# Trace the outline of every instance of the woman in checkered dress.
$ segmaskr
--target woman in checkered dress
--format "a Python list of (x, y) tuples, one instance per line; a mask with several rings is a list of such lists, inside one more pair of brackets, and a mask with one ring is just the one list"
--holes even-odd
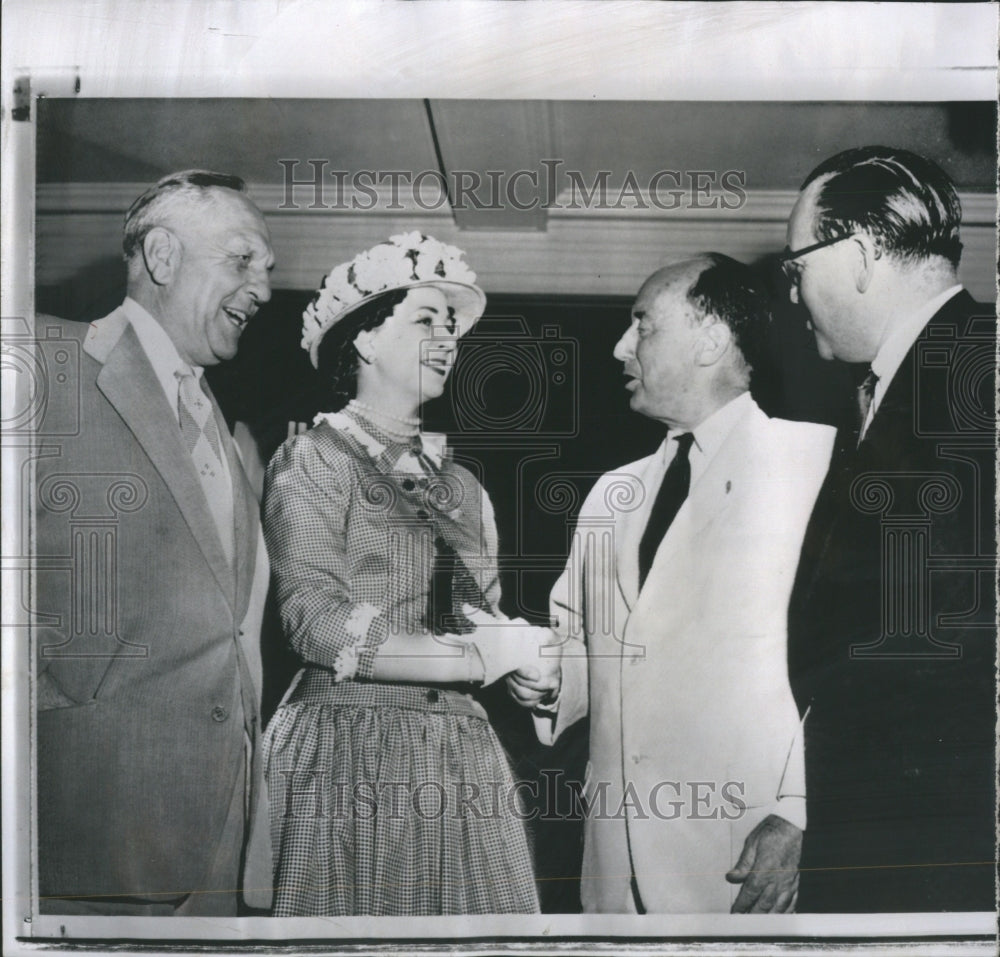
[(396, 915), (535, 912), (538, 908), (532, 868), (515, 789), (505, 756), (481, 706), (468, 694), (469, 688), (536, 665), (548, 632), (500, 617), (496, 530), (489, 500), (471, 473), (450, 459), (441, 437), (419, 431), (419, 404), (442, 393), (453, 363), (458, 339), (479, 318), (486, 300), (458, 250), (414, 233), (395, 237), (331, 272), (305, 314), (303, 344), (333, 387), (336, 412), (318, 415), (313, 429), (286, 442), (269, 465), (265, 489), (264, 524), (285, 633), (306, 664), (267, 729), (265, 748), (275, 859), (275, 915)]

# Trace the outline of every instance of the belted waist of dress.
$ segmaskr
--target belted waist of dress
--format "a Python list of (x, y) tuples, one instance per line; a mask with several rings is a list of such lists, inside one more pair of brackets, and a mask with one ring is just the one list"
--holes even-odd
[(290, 698), (288, 703), (305, 702), (312, 704), (328, 702), (338, 707), (381, 708), (399, 708), (449, 714), (461, 714), (487, 720), (486, 712), (480, 704), (466, 692), (470, 685), (452, 684), (406, 684), (353, 679), (337, 681), (334, 670), (315, 666), (306, 666)]

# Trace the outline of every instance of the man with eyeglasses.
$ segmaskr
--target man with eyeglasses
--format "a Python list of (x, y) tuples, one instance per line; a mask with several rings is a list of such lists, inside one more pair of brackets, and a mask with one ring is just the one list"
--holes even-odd
[(807, 307), (820, 355), (859, 366), (857, 428), (843, 431), (807, 531), (789, 613), (789, 671), (796, 700), (805, 719), (807, 823), (801, 865), (799, 911), (852, 912), (994, 910), (995, 718), (993, 380), (995, 321), (993, 307), (978, 306), (958, 282), (960, 203), (951, 180), (933, 163), (905, 150), (870, 146), (843, 152), (821, 164), (807, 177), (789, 220), (787, 250), (780, 258), (791, 284), (791, 298)]

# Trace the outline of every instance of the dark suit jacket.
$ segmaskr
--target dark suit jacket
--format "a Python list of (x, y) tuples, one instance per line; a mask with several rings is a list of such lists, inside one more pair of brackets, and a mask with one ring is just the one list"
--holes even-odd
[(995, 316), (962, 291), (933, 317), (895, 375), (859, 448), (855, 436), (844, 435), (807, 530), (790, 609), (788, 668), (800, 712), (806, 712), (806, 783), (808, 822), (803, 852), (799, 911), (993, 910), (995, 706), (993, 384)]
[(37, 750), (39, 877), (41, 896), (107, 895), (168, 903), (192, 891), (211, 891), (206, 875), (220, 847), (226, 814), (243, 779), (246, 731), (253, 741), (258, 732), (260, 666), (253, 621), (260, 610), (267, 574), (256, 504), (216, 407), (234, 486), (236, 561), (227, 562), (204, 495), (173, 412), (124, 312), (120, 310), (91, 325), (38, 316), (35, 333), (54, 347), (64, 342), (70, 385), (49, 391), (49, 421), (76, 423), (59, 435), (38, 435), (36, 486)]

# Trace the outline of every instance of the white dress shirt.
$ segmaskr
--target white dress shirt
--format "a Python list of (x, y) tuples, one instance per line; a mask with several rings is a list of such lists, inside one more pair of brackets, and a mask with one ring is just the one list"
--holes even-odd
[(695, 428), (690, 430), (678, 429), (669, 431), (660, 449), (658, 467), (649, 473), (649, 491), (637, 512), (637, 528), (645, 529), (663, 478), (677, 451), (676, 438), (690, 431), (694, 437), (689, 453), (690, 471), (690, 489), (694, 487), (705, 471), (735, 425), (747, 411), (752, 400), (749, 392), (744, 392), (713, 413)]
[[(143, 306), (126, 296), (122, 307), (139, 340), (141, 347), (149, 360), (174, 416), (178, 418), (179, 383), (175, 373), (183, 368), (190, 368), (200, 383), (204, 372), (203, 367), (191, 366), (180, 357), (173, 342), (163, 328)], [(226, 480), (232, 483), (226, 455), (221, 455), (221, 464)]]
[(861, 429), (859, 440), (864, 437), (891, 382), (907, 354), (930, 320), (945, 304), (962, 290), (962, 286), (956, 283), (890, 329), (871, 364), (872, 372), (878, 377), (871, 402)]

